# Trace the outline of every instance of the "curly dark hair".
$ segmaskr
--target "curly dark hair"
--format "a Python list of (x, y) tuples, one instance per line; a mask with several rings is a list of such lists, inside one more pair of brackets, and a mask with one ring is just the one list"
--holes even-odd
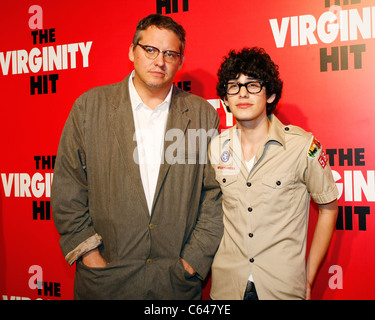
[(275, 109), (277, 104), (281, 98), (283, 83), (279, 76), (279, 67), (272, 61), (270, 57), (263, 48), (254, 47), (250, 48), (244, 48), (240, 51), (236, 52), (233, 50), (230, 51), (227, 57), (225, 57), (217, 73), (218, 78), (217, 91), (217, 95), (223, 100), (226, 96), (226, 91), (225, 86), (229, 80), (237, 79), (242, 74), (264, 81), (266, 89), (266, 95), (268, 99), (274, 93), (276, 97), (272, 103), (267, 103), (267, 115), (270, 115)]

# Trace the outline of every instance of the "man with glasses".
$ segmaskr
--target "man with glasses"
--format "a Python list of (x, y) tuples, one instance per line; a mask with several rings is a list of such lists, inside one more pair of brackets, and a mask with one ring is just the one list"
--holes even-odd
[[(183, 27), (167, 16), (153, 14), (141, 20), (138, 24), (129, 52), (129, 58), (134, 64), (134, 71), (120, 83), (93, 89), (85, 93), (75, 102), (62, 134), (56, 159), (51, 199), (55, 224), (61, 236), (60, 243), (65, 258), (70, 265), (76, 262), (76, 272), (74, 294), (75, 299), (199, 299), (201, 295), (202, 281), (208, 273), (223, 232), (223, 227), (220, 189), (213, 168), (207, 161), (207, 146), (217, 131), (219, 123), (218, 114), (206, 100), (183, 91), (173, 85), (175, 74), (181, 68), (184, 59), (185, 33)], [(188, 132), (198, 132), (202, 134), (201, 145), (188, 141)], [(175, 155), (171, 152), (176, 146), (186, 153)]]
[[(211, 295), (212, 299), (242, 299), (247, 300), (270, 299), (310, 299), (312, 286), (319, 267), (327, 251), (335, 225), (338, 210), (337, 203), (338, 192), (325, 154), (319, 141), (311, 134), (296, 126), (282, 124), (273, 113), (281, 96), (283, 84), (279, 76), (278, 67), (264, 50), (259, 48), (245, 48), (239, 52), (231, 51), (224, 60), (218, 72), (217, 92), (236, 119), (236, 125), (212, 140), (209, 154), (223, 193), (224, 235), (213, 263)], [(308, 219), (310, 195), (319, 207), (319, 215), (314, 234), (307, 263), (305, 262)]]

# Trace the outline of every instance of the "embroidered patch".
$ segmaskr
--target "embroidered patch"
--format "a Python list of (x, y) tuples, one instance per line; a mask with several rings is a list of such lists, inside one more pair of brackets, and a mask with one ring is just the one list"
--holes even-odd
[(323, 150), (318, 160), (322, 167), (324, 169), (328, 162), (328, 158), (324, 151)]
[(314, 137), (313, 136), (312, 141), (310, 147), (307, 153), (307, 156), (310, 158), (314, 159), (317, 155), (321, 149), (321, 145), (319, 141)]
[(217, 169), (220, 170), (236, 170), (236, 168), (234, 167), (230, 167), (218, 166)]
[(221, 155), (221, 159), (223, 163), (228, 162), (228, 161), (230, 157), (230, 153), (228, 151), (224, 151)]

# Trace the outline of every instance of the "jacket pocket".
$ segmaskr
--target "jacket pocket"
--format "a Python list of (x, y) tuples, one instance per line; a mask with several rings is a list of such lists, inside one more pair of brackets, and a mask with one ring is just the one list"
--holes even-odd
[(181, 300), (191, 299), (196, 300), (201, 298), (202, 285), (201, 281), (196, 275), (192, 275), (187, 272), (183, 266), (181, 259), (179, 258), (177, 262), (170, 267), (170, 273), (169, 271), (170, 276), (171, 286), (174, 291), (174, 299)]
[(108, 299), (116, 299), (118, 295), (117, 291), (121, 280), (119, 269), (117, 263), (109, 263), (106, 267), (96, 268), (92, 268), (84, 265), (81, 259), (77, 260), (74, 293), (75, 299), (87, 299), (92, 300), (101, 299), (99, 300)]

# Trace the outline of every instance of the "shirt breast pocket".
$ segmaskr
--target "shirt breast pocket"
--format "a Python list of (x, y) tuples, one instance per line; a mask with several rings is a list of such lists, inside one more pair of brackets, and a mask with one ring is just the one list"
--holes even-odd
[(225, 188), (229, 186), (235, 182), (237, 181), (237, 175), (218, 174), (217, 174), (216, 175), (216, 180), (219, 182), (220, 186), (220, 187)]
[(279, 174), (281, 175), (264, 176), (262, 180), (262, 184), (267, 187), (277, 190), (281, 189), (286, 188), (292, 184), (293, 182), (293, 175), (289, 174)]
[(272, 208), (272, 211), (282, 211), (286, 209), (291, 206), (293, 201), (294, 196), (295, 180), (294, 175), (290, 173), (282, 173), (280, 174), (274, 174), (271, 176), (267, 176), (263, 177), (262, 182), (263, 202), (267, 203), (267, 207)]
[(236, 183), (238, 179), (237, 174), (228, 174), (216, 173), (216, 179), (220, 185), (221, 190), (223, 195), (223, 199), (222, 201), (224, 209), (228, 209), (235, 208), (238, 200), (238, 193), (237, 189), (238, 187)]

